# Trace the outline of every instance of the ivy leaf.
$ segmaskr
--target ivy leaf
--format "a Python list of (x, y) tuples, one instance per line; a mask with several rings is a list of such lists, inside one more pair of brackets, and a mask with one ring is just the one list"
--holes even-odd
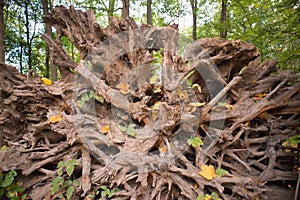
[(94, 95), (94, 98), (101, 103), (104, 103), (104, 98), (102, 96)]
[(216, 175), (219, 177), (226, 176), (224, 175), (228, 174), (228, 171), (225, 170), (221, 168), (217, 168), (219, 169), (216, 169)]
[(66, 192), (67, 194), (67, 199), (70, 199), (73, 195), (75, 188), (74, 190), (74, 186), (70, 186), (67, 190)]
[(211, 199), (214, 200), (221, 200), (218, 195), (217, 193), (213, 192), (211, 194)]
[(201, 138), (197, 137), (193, 137), (195, 138), (190, 138), (187, 140), (188, 144), (193, 146), (194, 148), (199, 147), (199, 146), (204, 144)]
[(66, 166), (66, 171), (69, 177), (70, 176), (71, 176), (74, 170), (74, 165), (68, 165), (70, 166)]
[(103, 190), (106, 190), (107, 188), (107, 186), (105, 185), (99, 187)]
[(59, 189), (60, 185), (62, 185), (63, 181), (64, 181), (63, 178), (57, 177), (52, 181), (51, 186), (51, 194), (55, 194)]
[(15, 175), (14, 174), (13, 172), (17, 173), (13, 170), (9, 172), (7, 172), (9, 173), (5, 175), (4, 179), (1, 183), (1, 187), (5, 188), (12, 184), (14, 180)]
[(127, 129), (127, 134), (133, 137), (135, 136), (135, 131), (134, 126), (136, 125), (130, 124)]
[(127, 127), (120, 125), (119, 126), (119, 127), (122, 132), (126, 132), (127, 131)]
[(73, 185), (79, 187), (80, 183), (81, 182), (77, 179), (73, 181)]
[(65, 167), (66, 165), (66, 171), (69, 177), (70, 176), (73, 174), (74, 168), (75, 165), (79, 165), (80, 164), (76, 161), (78, 160), (72, 159), (68, 161), (67, 160)]
[(93, 96), (94, 97), (95, 92), (92, 90), (91, 90), (89, 94), (89, 95), (90, 100)]
[(81, 100), (84, 102), (88, 101), (90, 99), (87, 93), (86, 93), (82, 95)]
[(207, 166), (209, 165), (201, 165), (201, 169), (199, 173), (201, 176), (208, 180), (211, 180), (216, 176), (214, 167), (211, 165)]

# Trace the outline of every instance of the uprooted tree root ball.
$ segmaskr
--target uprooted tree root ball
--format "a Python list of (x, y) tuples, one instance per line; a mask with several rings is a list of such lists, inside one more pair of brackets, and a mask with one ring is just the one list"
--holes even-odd
[[(260, 54), (254, 46), (242, 41), (230, 41), (217, 38), (201, 39), (188, 46), (183, 57), (176, 53), (180, 47), (178, 31), (175, 26), (165, 27), (155, 27), (136, 24), (133, 19), (124, 20), (112, 18), (109, 26), (105, 28), (100, 27), (92, 11), (82, 12), (72, 8), (56, 7), (50, 15), (44, 17), (45, 22), (55, 27), (58, 34), (55, 40), (48, 35), (43, 35), (50, 48), (53, 61), (60, 71), (61, 79), (51, 85), (43, 83), (39, 77), (27, 77), (20, 75), (16, 69), (5, 64), (0, 65), (0, 132), (3, 138), (1, 146), (5, 144), (10, 148), (0, 152), (1, 171), (15, 170), (20, 174), (18, 178), (30, 199), (54, 199), (62, 194), (66, 194), (67, 187), (60, 187), (57, 191), (53, 191), (53, 183), (57, 177), (62, 177), (74, 185), (73, 199), (98, 199), (105, 196), (114, 199), (195, 199), (202, 195), (217, 196), (222, 199), (268, 199), (278, 196), (293, 197), (298, 177), (299, 157), (299, 147), (290, 144), (285, 140), (299, 134), (300, 118), (300, 84), (296, 75), (289, 71), (276, 70), (277, 61), (268, 60), (262, 63), (258, 59)], [(60, 41), (61, 36), (66, 36), (78, 49), (81, 59), (79, 63), (74, 62), (64, 49)], [(67, 166), (68, 161), (76, 161), (73, 171), (67, 173), (59, 172), (62, 168), (61, 161)], [(77, 179), (81, 182), (78, 186), (74, 183)]]

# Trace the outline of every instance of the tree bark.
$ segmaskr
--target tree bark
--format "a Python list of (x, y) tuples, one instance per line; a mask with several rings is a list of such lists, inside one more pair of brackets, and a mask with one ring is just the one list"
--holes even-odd
[(227, 0), (222, 0), (221, 14), (220, 21), (220, 37), (226, 39), (227, 37), (227, 27), (226, 23), (227, 19)]
[(197, 0), (191, 0), (192, 13), (194, 14), (192, 14), (193, 18), (193, 27), (192, 36), (194, 41), (198, 40), (197, 39)]
[(127, 19), (129, 16), (129, 4), (130, 4), (129, 0), (122, 0), (123, 7), (122, 8), (122, 17), (123, 19)]
[(4, 2), (2, 1), (0, 1), (0, 62), (5, 62), (5, 33), (4, 16)]
[(30, 33), (29, 18), (29, 14), (28, 10), (29, 2), (27, 1), (25, 1), (25, 21), (26, 35), (26, 39), (28, 47), (27, 51), (28, 61), (28, 70), (29, 76), (32, 72), (32, 59), (31, 54), (32, 50), (30, 37)]
[[(52, 81), (56, 81), (57, 79), (57, 75), (56, 68), (53, 64), (51, 60), (49, 49), (48, 45), (46, 48), (46, 59), (45, 63), (46, 69), (46, 77), (49, 78), (50, 78), (50, 69), (51, 71), (51, 79)], [(43, 6), (43, 14), (45, 15), (49, 14), (49, 7), (48, 0), (41, 0), (41, 2)], [(50, 25), (48, 24), (46, 24), (45, 27), (45, 33), (51, 36), (52, 38), (52, 30)]]
[(152, 24), (152, 0), (147, 0), (147, 24), (153, 25)]
[(109, 0), (108, 16), (108, 22), (110, 22), (110, 17), (113, 16), (114, 11), (115, 7), (115, 0)]

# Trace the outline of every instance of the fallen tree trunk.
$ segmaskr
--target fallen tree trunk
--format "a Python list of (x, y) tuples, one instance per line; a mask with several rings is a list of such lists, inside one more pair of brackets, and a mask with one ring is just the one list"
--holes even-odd
[[(229, 41), (218, 38), (200, 39), (188, 47), (185, 55), (180, 56), (176, 53), (180, 46), (178, 32), (175, 26), (165, 27), (139, 26), (131, 19), (125, 20), (112, 18), (109, 26), (105, 28), (100, 27), (91, 11), (84, 12), (57, 6), (50, 15), (44, 17), (44, 21), (56, 28), (58, 35), (56, 40), (45, 34), (44, 38), (49, 45), (54, 64), (58, 66), (62, 79), (50, 86), (46, 85), (37, 77), (28, 78), (20, 75), (15, 68), (1, 63), (0, 70), (0, 126), (3, 139), (0, 146), (7, 144), (10, 149), (0, 152), (1, 171), (18, 170), (23, 174), (20, 179), (31, 199), (51, 199), (66, 192), (64, 188), (53, 194), (49, 192), (55, 177), (59, 176), (56, 166), (60, 161), (77, 160), (80, 165), (75, 167), (74, 176), (61, 175), (66, 179), (80, 179), (80, 186), (76, 187), (74, 199), (83, 198), (102, 190), (100, 186), (107, 185), (111, 188), (118, 188), (113, 197), (119, 199), (196, 199), (198, 195), (216, 193), (223, 199), (268, 199), (273, 189), (286, 182), (294, 186), (298, 177), (297, 172), (299, 149), (284, 142), (289, 138), (297, 134), (300, 123), (300, 84), (296, 75), (289, 71), (276, 70), (277, 61), (267, 61), (260, 63), (257, 59), (259, 53), (253, 45), (240, 41)], [(80, 52), (80, 63), (73, 61), (63, 48), (59, 39), (63, 36), (67, 36)], [(217, 177), (213, 171), (218, 168), (226, 170), (225, 176)], [(187, 143), (196, 137), (202, 139), (204, 144), (198, 145)], [(205, 166), (210, 167), (211, 178), (203, 174)], [(291, 193), (292, 189), (287, 189), (282, 191)], [(158, 61), (162, 65), (155, 65)]]

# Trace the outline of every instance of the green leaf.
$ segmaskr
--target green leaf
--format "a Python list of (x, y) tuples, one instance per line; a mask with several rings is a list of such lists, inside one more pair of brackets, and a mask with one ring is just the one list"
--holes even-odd
[(69, 66), (69, 70), (74, 74), (77, 75), (78, 73), (79, 72), (75, 70), (70, 67)]
[(73, 185), (79, 187), (80, 183), (81, 182), (77, 179), (73, 181)]
[(218, 105), (222, 107), (226, 107), (227, 105), (227, 103), (225, 102), (218, 102)]
[(85, 101), (84, 102), (89, 100), (89, 98), (88, 93), (87, 95), (86, 93), (82, 95), (81, 100)]
[(197, 198), (196, 200), (204, 200), (205, 196), (202, 194), (200, 194)]
[(9, 149), (10, 148), (5, 145), (3, 145), (0, 150), (0, 151), (4, 151)]
[(27, 196), (26, 194), (23, 194), (21, 198), (21, 200), (26, 200)]
[(135, 135), (135, 131), (134, 126), (136, 126), (131, 124), (128, 126), (127, 133), (127, 134), (134, 137)]
[(95, 94), (94, 98), (101, 103), (104, 103), (104, 98), (100, 96), (96, 95)]
[(204, 144), (202, 140), (203, 139), (198, 138), (200, 137), (195, 137), (193, 138), (189, 138), (187, 141), (188, 144), (193, 146), (194, 148), (199, 147), (199, 146)]
[(219, 177), (226, 176), (224, 175), (228, 174), (228, 171), (225, 170), (221, 168), (217, 168), (219, 169), (216, 169), (216, 175)]
[(11, 173), (10, 175), (10, 171), (9, 173), (5, 175), (4, 179), (1, 183), (1, 187), (5, 188), (12, 184), (14, 180), (14, 175), (13, 177)]
[(218, 194), (214, 192), (212, 192), (211, 195), (212, 200), (218, 200), (219, 198)]
[(94, 97), (95, 92), (92, 90), (91, 90), (89, 94), (89, 98), (90, 100), (93, 96)]
[(154, 104), (152, 109), (155, 110), (159, 110), (160, 106), (160, 101), (159, 101)]
[(57, 168), (63, 168), (64, 166), (64, 162), (63, 161), (59, 161), (58, 165), (57, 163)]
[(72, 159), (68, 161), (67, 160), (65, 167), (66, 165), (66, 171), (69, 177), (70, 176), (72, 175), (74, 171), (74, 167), (75, 165), (79, 165), (80, 164), (76, 161), (78, 160)]
[(100, 186), (101, 189), (106, 190), (109, 188), (105, 185), (102, 186)]
[(52, 185), (51, 188), (51, 193), (52, 195), (56, 193), (59, 189), (59, 186), (57, 185)]
[(127, 131), (127, 127), (120, 125), (119, 126), (119, 127), (122, 132), (126, 132)]
[(66, 194), (67, 192), (67, 199), (70, 199), (71, 198), (73, 194), (75, 189), (73, 188), (75, 187), (71, 186), (67, 189)]
[(57, 174), (60, 176), (62, 176), (63, 172), (64, 162), (63, 161), (59, 161), (58, 165), (57, 166), (58, 170)]
[(5, 188), (4, 190), (4, 188), (0, 187), (0, 196), (1, 198), (4, 193)]
[(67, 180), (67, 182), (66, 180), (62, 186), (64, 188), (71, 186), (73, 182), (71, 180)]
[(107, 196), (107, 192), (104, 190), (105, 191), (101, 191), (101, 197), (106, 197)]

